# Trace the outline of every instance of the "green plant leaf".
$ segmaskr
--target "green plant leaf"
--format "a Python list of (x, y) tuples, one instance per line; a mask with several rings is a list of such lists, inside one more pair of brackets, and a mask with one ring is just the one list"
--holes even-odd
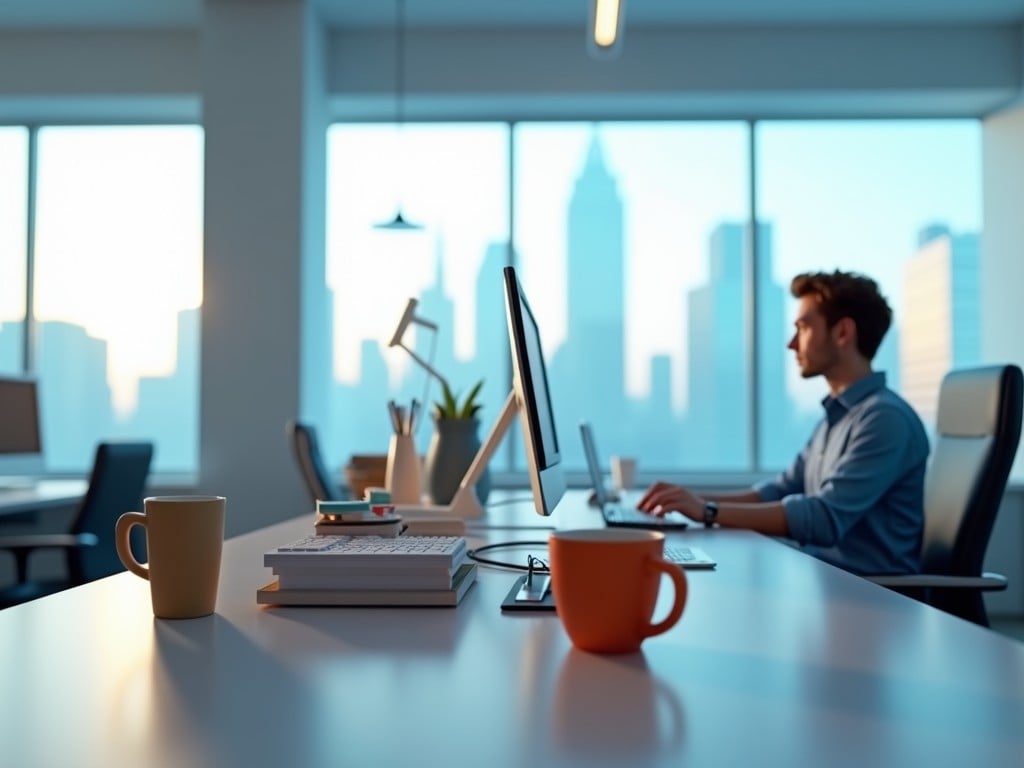
[(475, 402), (485, 380), (481, 379), (477, 383), (470, 391), (465, 400), (459, 413), (459, 418), (470, 419), (474, 417), (476, 413), (480, 410), (481, 406)]
[(457, 417), (458, 410), (457, 397), (451, 390), (446, 382), (442, 382), (442, 398), (440, 402), (435, 402), (436, 414), (438, 418), (449, 419)]
[(481, 407), (476, 401), (485, 380), (481, 379), (474, 386), (460, 405), (458, 393), (454, 393), (446, 383), (442, 382), (441, 400), (434, 402), (436, 418), (450, 420), (475, 418)]

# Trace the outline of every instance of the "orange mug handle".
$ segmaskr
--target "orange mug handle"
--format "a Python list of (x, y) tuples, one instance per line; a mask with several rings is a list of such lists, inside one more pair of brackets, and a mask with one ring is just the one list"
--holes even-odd
[(128, 570), (140, 577), (149, 580), (150, 576), (149, 568), (139, 563), (135, 558), (131, 550), (129, 537), (130, 529), (135, 525), (147, 526), (147, 520), (145, 514), (137, 512), (128, 512), (121, 515), (117, 521), (115, 528), (115, 543), (117, 553), (122, 562)]
[(687, 600), (687, 584), (684, 572), (680, 566), (661, 559), (652, 559), (650, 561), (650, 566), (666, 574), (672, 579), (675, 593), (673, 606), (665, 619), (658, 623), (650, 625), (644, 629), (643, 637), (645, 638), (660, 634), (666, 631), (676, 624), (681, 617)]

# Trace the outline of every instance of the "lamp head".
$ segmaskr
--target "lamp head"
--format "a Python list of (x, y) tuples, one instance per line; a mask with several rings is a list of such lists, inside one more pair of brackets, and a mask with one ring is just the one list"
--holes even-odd
[(416, 316), (415, 311), (419, 301), (415, 298), (409, 298), (395, 331), (392, 336), (388, 345), (389, 347), (402, 346), (402, 340), (409, 325), (414, 323), (427, 328), (436, 332), (439, 327), (433, 322)]
[(403, 313), (388, 345), (389, 347), (400, 346), (404, 335), (408, 327), (415, 319), (415, 310), (419, 301), (415, 298), (409, 298)]

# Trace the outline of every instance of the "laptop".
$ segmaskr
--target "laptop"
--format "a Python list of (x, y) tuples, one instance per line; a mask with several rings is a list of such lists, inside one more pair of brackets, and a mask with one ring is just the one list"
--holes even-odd
[[(600, 510), (607, 527), (627, 527), (657, 530), (664, 532), (681, 531), (688, 527), (688, 521), (678, 513), (670, 513), (671, 516), (660, 517), (635, 509), (640, 495), (624, 495), (620, 500), (605, 487), (592, 426), (584, 420), (579, 426), (586, 461), (593, 488), (593, 502)], [(718, 564), (699, 548), (665, 542), (665, 558), (688, 569), (702, 569), (713, 568)]]

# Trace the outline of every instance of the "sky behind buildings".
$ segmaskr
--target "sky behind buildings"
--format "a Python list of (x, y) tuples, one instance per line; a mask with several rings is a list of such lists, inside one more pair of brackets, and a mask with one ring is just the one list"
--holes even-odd
[[(651, 360), (664, 355), (671, 360), (675, 406), (687, 405), (688, 295), (708, 281), (708, 240), (722, 223), (747, 221), (751, 197), (750, 142), (745, 122), (694, 123), (516, 124), (446, 125), (338, 125), (329, 129), (327, 285), (334, 293), (334, 375), (341, 384), (356, 382), (365, 340), (386, 344), (409, 296), (419, 296), (438, 281), (454, 306), (449, 328), (455, 357), (466, 362), (476, 354), (477, 311), (503, 302), (499, 287), (477, 296), (477, 277), (488, 251), (513, 237), (523, 282), (539, 322), (548, 356), (567, 340), (568, 211), (585, 167), (597, 150), (621, 205), (623, 269), (623, 281), (626, 393), (640, 399), (650, 391)], [(177, 364), (179, 313), (199, 307), (202, 299), (202, 131), (196, 126), (46, 129), (40, 132), (36, 248), (36, 316), (42, 322), (70, 322), (107, 343), (107, 376), (117, 412), (129, 413), (137, 401), (140, 378), (170, 375)], [(809, 269), (854, 268), (878, 279), (900, 318), (905, 290), (905, 264), (916, 254), (920, 229), (940, 221), (956, 233), (981, 232), (981, 128), (976, 121), (862, 121), (824, 123), (761, 122), (754, 128), (758, 159), (753, 174), (758, 218), (771, 227), (773, 280), (785, 288), (794, 273)], [(11, 278), (0, 281), (0, 321), (14, 321), (23, 313), (25, 135), (22, 129), (0, 129), (0, 265)], [(786, 358), (786, 389), (800, 407), (814, 409), (822, 391), (821, 383), (799, 381), (787, 351), (777, 351)], [(422, 231), (396, 233), (375, 229), (372, 224), (390, 219), (400, 204), (407, 218), (427, 225)], [(403, 352), (384, 351), (392, 385), (399, 383), (411, 364)], [(778, 319), (788, 339), (791, 307)]]

